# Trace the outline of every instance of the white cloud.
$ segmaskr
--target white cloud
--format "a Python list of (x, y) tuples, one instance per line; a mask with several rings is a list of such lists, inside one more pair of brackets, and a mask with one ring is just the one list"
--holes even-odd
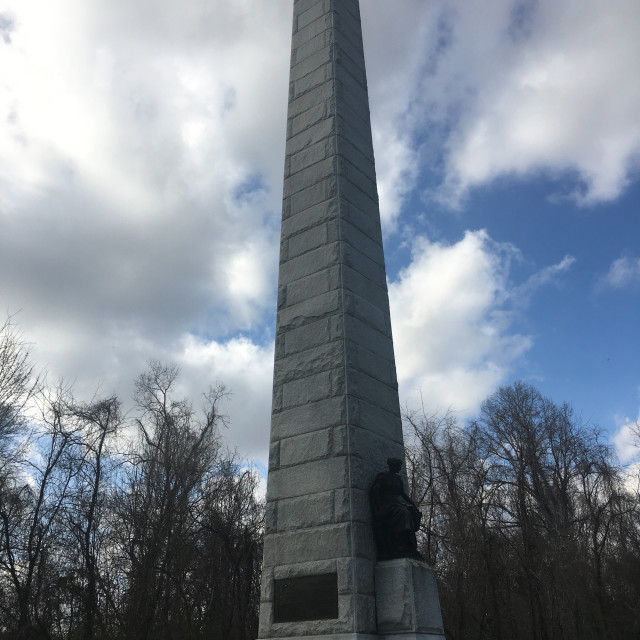
[(271, 406), (271, 388), (273, 369), (273, 343), (263, 346), (259, 346), (246, 337), (237, 337), (225, 342), (208, 341), (190, 335), (182, 337), (181, 352), (175, 355), (182, 372), (181, 382), (185, 395), (196, 398), (196, 390), (203, 394), (216, 377), (220, 375), (220, 381), (232, 392), (222, 410), (233, 417), (229, 430), (223, 434), (231, 447), (236, 447), (241, 455), (257, 461), (263, 465), (267, 465)]
[(638, 419), (634, 421), (628, 418), (617, 420), (621, 424), (612, 439), (618, 457), (624, 465), (640, 458), (640, 413)]
[(622, 476), (625, 488), (630, 493), (640, 497), (640, 462), (630, 463), (627, 467), (622, 470)]
[[(430, 194), (450, 206), (459, 207), (470, 190), (505, 176), (534, 177), (540, 173), (568, 181), (564, 194), (585, 205), (613, 200), (619, 196), (638, 171), (640, 154), (640, 87), (634, 74), (640, 60), (640, 5), (634, 0), (615, 0), (605, 6), (598, 0), (541, 0), (525, 4), (516, 0), (497, 0), (488, 4), (462, 1), (411, 2), (404, 12), (395, 5), (385, 8), (383, 0), (373, 0), (367, 5), (370, 15), (364, 23), (380, 41), (386, 28), (389, 44), (369, 58), (376, 103), (372, 108), (379, 156), (384, 153), (383, 140), (391, 140), (394, 128), (404, 132), (403, 140), (425, 140), (420, 152), (423, 160), (442, 170), (442, 183)], [(382, 182), (415, 170), (414, 154), (407, 150), (403, 165), (394, 164), (393, 170), (382, 165)], [(394, 33), (389, 11), (399, 14), (400, 33)], [(402, 70), (389, 82), (386, 76), (390, 68)], [(419, 53), (420, 65), (406, 49)], [(432, 154), (443, 145), (444, 151), (440, 158)]]
[[(228, 404), (232, 426), (227, 439), (244, 454), (264, 456), (268, 431), (272, 334), (260, 325), (274, 316), (277, 267), (278, 231), (283, 168), (291, 13), (289, 2), (267, 3), (245, 0), (228, 3), (150, 1), (85, 3), (73, 0), (46, 6), (36, 0), (9, 0), (2, 12), (0, 50), (0, 222), (0, 287), (3, 305), (11, 311), (22, 310), (18, 317), (41, 363), (48, 364), (51, 378), (74, 379), (76, 395), (90, 398), (98, 384), (104, 393), (117, 392), (126, 402), (131, 396), (133, 381), (151, 358), (180, 364), (192, 398), (218, 377), (234, 394)], [(244, 331), (256, 340), (227, 337)], [(208, 336), (200, 341), (188, 335)]]
[(601, 290), (606, 288), (621, 289), (636, 286), (640, 283), (640, 258), (628, 256), (624, 256), (615, 260), (611, 265), (607, 274), (599, 280), (597, 288)]
[(577, 260), (571, 255), (566, 255), (560, 262), (541, 269), (528, 278), (526, 282), (516, 288), (514, 292), (515, 294), (514, 302), (520, 306), (525, 307), (529, 305), (532, 295), (540, 288), (545, 285), (551, 283), (557, 283), (560, 275), (568, 271)]
[(415, 241), (411, 263), (390, 286), (389, 290), (399, 382), (403, 400), (416, 405), (416, 394), (421, 393), (426, 405), (436, 409), (451, 408), (466, 414), (475, 411), (479, 404), (504, 378), (514, 364), (532, 345), (531, 337), (511, 332), (510, 325), (511, 317), (506, 304), (512, 295), (509, 280), (509, 260), (516, 251), (512, 246), (495, 244), (485, 231), (468, 232), (457, 244), (446, 245), (419, 238)]
[(567, 255), (560, 263), (539, 269), (522, 284), (513, 283), (511, 276), (511, 264), (523, 262), (520, 253), (512, 244), (494, 242), (484, 230), (466, 232), (459, 242), (452, 244), (432, 242), (422, 236), (415, 239), (410, 263), (389, 286), (389, 291), (401, 401), (415, 407), (422, 401), (429, 410), (453, 410), (465, 415), (474, 414), (482, 401), (502, 383), (533, 344), (532, 336), (519, 334), (514, 328), (520, 312), (526, 308), (536, 290), (555, 281), (573, 265), (574, 259)]

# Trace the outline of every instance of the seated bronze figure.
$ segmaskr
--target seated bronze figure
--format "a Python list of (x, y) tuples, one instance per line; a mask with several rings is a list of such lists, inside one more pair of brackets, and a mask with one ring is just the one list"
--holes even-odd
[(372, 484), (369, 495), (373, 521), (373, 526), (379, 560), (385, 560), (399, 558), (412, 558), (422, 560), (422, 556), (417, 552), (417, 541), (415, 533), (419, 529), (422, 514), (406, 493), (399, 472), (403, 462), (396, 458), (389, 458), (387, 462), (389, 470), (378, 474)]

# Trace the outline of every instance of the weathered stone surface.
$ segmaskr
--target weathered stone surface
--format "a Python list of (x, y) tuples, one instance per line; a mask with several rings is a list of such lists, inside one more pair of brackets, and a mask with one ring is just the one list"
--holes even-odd
[[(311, 90), (290, 101), (289, 106), (290, 117), (295, 117), (300, 115), (321, 104), (327, 103), (333, 100), (335, 95), (336, 89), (334, 82), (330, 80), (318, 86)], [(321, 45), (309, 53), (316, 53), (327, 44), (325, 39), (317, 44)], [(292, 141), (290, 138), (287, 142), (287, 153), (294, 151), (288, 146)], [(313, 140), (321, 139), (314, 135)], [(333, 122), (330, 122), (331, 127), (335, 126)]]
[(342, 523), (271, 534), (271, 544), (265, 547), (264, 562), (269, 567), (350, 556), (351, 552), (351, 523)]
[[(329, 109), (329, 102), (324, 101), (318, 105), (316, 103), (312, 108), (303, 110), (297, 118), (294, 118), (294, 122), (299, 122), (298, 126), (299, 132), (294, 134), (287, 140), (286, 147), (286, 155), (290, 158), (323, 140), (331, 138), (335, 135), (336, 127), (336, 122), (334, 118), (326, 117), (326, 113), (325, 109)], [(318, 117), (318, 109), (322, 109), (323, 117)]]
[(397, 380), (395, 366), (394, 362), (384, 358), (376, 353), (365, 348), (357, 344), (353, 343), (348, 345), (346, 350), (348, 363), (350, 368), (361, 371), (376, 378), (377, 380), (393, 387), (397, 387)]
[(299, 14), (296, 19), (297, 31), (303, 28), (307, 25), (316, 20), (329, 11), (330, 3), (328, 0), (324, 0), (324, 1), (313, 4), (307, 9)]
[(288, 208), (284, 208), (283, 215), (285, 219), (291, 215), (326, 201), (331, 198), (335, 198), (338, 193), (338, 183), (337, 176), (332, 176), (294, 195), (288, 199)]
[(269, 461), (269, 470), (279, 468), (280, 462), (280, 440), (273, 440), (270, 444)]
[(365, 428), (367, 431), (387, 437), (392, 441), (402, 445), (403, 441), (402, 434), (402, 423), (399, 413), (387, 410), (364, 400), (353, 397), (349, 397), (348, 402), (348, 412), (350, 423)]
[(294, 171), (297, 172), (312, 166), (323, 160), (330, 158), (336, 154), (336, 137), (332, 135), (325, 138), (289, 156), (290, 169), (292, 175)]
[(421, 561), (404, 558), (402, 559), (378, 562), (375, 567), (375, 578), (378, 632), (386, 638), (391, 634), (429, 634), (438, 640), (445, 640), (434, 570)]
[(282, 532), (296, 529), (313, 527), (332, 523), (334, 518), (333, 511), (333, 492), (327, 492), (303, 497), (283, 500), (278, 500), (278, 530)]
[(354, 225), (349, 223), (349, 221), (342, 219), (340, 225), (341, 239), (349, 244), (377, 264), (384, 268), (384, 257), (382, 247), (381, 240), (373, 240)]
[[(322, 344), (326, 344), (332, 341), (343, 337), (343, 328), (340, 315), (333, 315), (314, 321), (310, 320), (308, 323), (300, 327), (294, 327), (289, 329), (284, 335), (284, 355), (287, 356)], [(293, 318), (298, 320), (298, 315)]]
[[(366, 87), (366, 77), (360, 63), (353, 59), (349, 54), (350, 52), (353, 56), (353, 49), (348, 53), (342, 49), (338, 49), (335, 58), (336, 64), (344, 70), (342, 73), (346, 73), (356, 82)], [(340, 74), (341, 70), (337, 70)]]
[(372, 259), (358, 248), (346, 243), (341, 243), (342, 256), (341, 257), (344, 264), (355, 270), (373, 282), (384, 288), (386, 285), (386, 274), (383, 265), (377, 262)]
[(403, 634), (388, 634), (377, 636), (379, 640), (444, 640), (444, 636), (440, 634), (416, 633), (411, 633), (407, 634), (401, 633)]
[[(368, 127), (368, 119), (364, 119), (355, 111), (349, 107), (341, 108), (340, 114), (336, 116), (336, 133), (340, 135), (342, 140), (348, 140), (353, 146), (357, 148), (364, 157), (373, 158), (373, 149), (371, 133)], [(375, 175), (375, 167), (372, 166), (368, 168), (364, 166), (360, 169), (369, 171), (371, 175)], [(377, 198), (377, 193), (372, 195)], [(339, 148), (342, 148), (340, 144)]]
[(356, 294), (357, 293), (349, 291), (344, 293), (344, 311), (348, 314), (362, 321), (385, 335), (389, 335), (391, 331), (391, 327), (389, 314), (386, 309), (380, 309), (377, 305), (373, 304), (365, 298)]
[(345, 381), (344, 370), (341, 368), (337, 368), (309, 376), (282, 384), (282, 403), (283, 409), (285, 409), (312, 403), (323, 399), (343, 394), (345, 390)]
[(368, 193), (363, 191), (349, 181), (343, 180), (340, 184), (340, 197), (351, 203), (357, 208), (368, 215), (374, 216), (379, 209), (377, 193)]
[(347, 416), (347, 398), (343, 396), (337, 396), (306, 405), (275, 413), (272, 417), (271, 428), (272, 439), (277, 438), (283, 438), (345, 423)]
[(339, 202), (335, 199), (330, 199), (322, 202), (304, 211), (296, 212), (282, 222), (282, 237), (288, 239), (296, 234), (316, 226), (321, 223), (330, 221), (336, 219), (339, 212)]
[(328, 457), (331, 453), (332, 447), (332, 428), (327, 428), (322, 430), (309, 433), (284, 439), (280, 441), (280, 463), (281, 467), (296, 465), (306, 461), (312, 461)]
[(288, 241), (289, 255), (290, 258), (303, 254), (325, 244), (338, 241), (338, 221), (335, 219), (320, 224), (305, 231), (290, 237)]
[[(348, 466), (346, 457), (340, 457), (310, 462), (279, 470), (270, 473), (267, 490), (267, 501), (296, 497), (330, 491), (348, 486)], [(300, 560), (290, 560), (291, 563), (320, 558), (304, 558)], [(277, 564), (288, 564), (285, 562)]]
[(337, 168), (337, 160), (336, 156), (332, 156), (307, 167), (301, 168), (297, 171), (291, 171), (290, 176), (285, 179), (284, 186), (284, 197), (292, 196), (327, 178), (335, 176)]
[(301, 256), (296, 257), (281, 264), (280, 267), (280, 284), (284, 285), (332, 266), (338, 264), (339, 260), (340, 245), (336, 242), (331, 244), (322, 246)]
[(332, 77), (333, 69), (333, 62), (330, 61), (314, 70), (302, 77), (292, 82), (292, 90), (291, 95), (295, 98), (318, 86), (323, 84)]
[[(327, 46), (332, 44), (331, 32), (325, 31), (306, 42), (305, 43), (293, 48), (291, 58), (292, 65), (298, 64), (310, 57)], [(288, 110), (291, 116), (291, 109)]]
[[(278, 637), (274, 636), (269, 636), (270, 640), (308, 640), (312, 637), (315, 640), (380, 640), (380, 636), (360, 633), (333, 633), (330, 635), (315, 635), (311, 636), (308, 634), (295, 636), (291, 635), (284, 636), (284, 635)], [(410, 637), (404, 638), (394, 638), (391, 640), (414, 640)], [(421, 638), (416, 640), (422, 640)]]
[(350, 267), (343, 265), (342, 270), (342, 282), (344, 289), (358, 293), (362, 297), (366, 299), (375, 306), (386, 311), (388, 307), (388, 296), (386, 283), (375, 283)]
[(356, 558), (341, 558), (336, 561), (336, 570), (339, 576), (338, 585), (338, 590), (340, 594), (358, 593), (365, 595), (375, 596), (375, 592), (373, 568), (374, 563), (370, 559)]
[[(376, 193), (375, 178), (375, 174), (365, 168), (363, 169), (359, 168), (346, 153), (349, 149), (348, 145), (344, 145), (345, 151), (344, 153), (341, 147), (338, 159), (338, 172), (344, 179), (357, 187), (364, 192), (370, 194)], [(355, 155), (355, 151), (351, 150), (351, 155)]]
[(349, 394), (366, 400), (373, 399), (372, 403), (384, 409), (392, 406), (397, 399), (397, 386), (384, 383), (369, 375), (360, 371), (354, 370), (350, 370), (348, 376), (349, 386)]
[(333, 22), (332, 15), (326, 13), (316, 19), (308, 23), (293, 33), (292, 40), (292, 47), (297, 49), (300, 46), (313, 40), (318, 35), (326, 33), (332, 29)]
[(337, 522), (349, 520), (369, 523), (371, 519), (368, 494), (368, 489), (357, 489), (337, 489), (334, 493), (334, 517)]
[(328, 292), (339, 288), (341, 283), (339, 266), (335, 265), (326, 269), (295, 281), (283, 287), (284, 291), (281, 304), (282, 307), (295, 305), (311, 297), (315, 297)]
[(393, 347), (392, 343), (391, 336), (380, 331), (372, 327), (356, 317), (349, 315), (345, 315), (345, 337), (349, 340), (371, 351), (379, 353), (381, 357), (390, 360), (394, 359)]
[[(373, 473), (374, 475), (386, 469), (386, 459), (390, 457), (400, 457), (404, 453), (403, 444), (395, 441), (384, 434), (378, 434), (368, 429), (350, 425), (348, 429), (344, 426), (333, 427), (333, 450), (335, 455), (350, 452), (352, 456), (367, 462), (369, 466), (365, 474)], [(364, 477), (365, 485), (361, 487), (368, 490), (368, 477)]]
[(275, 566), (272, 571), (274, 579), (284, 579), (290, 577), (328, 573), (333, 573), (337, 572), (338, 559), (334, 558), (329, 559), (305, 562), (294, 564)]
[(278, 531), (277, 514), (277, 502), (271, 502), (266, 505), (265, 512), (265, 534), (274, 533)]
[(276, 384), (280, 384), (339, 367), (343, 364), (344, 349), (342, 341), (334, 341), (328, 343), (324, 342), (315, 348), (308, 348), (276, 361), (274, 371), (274, 380)]
[(368, 237), (374, 242), (382, 247), (382, 239), (380, 227), (376, 223), (370, 216), (362, 212), (353, 205), (345, 200), (341, 201), (340, 209), (343, 222), (349, 223), (360, 232)]
[(333, 61), (334, 52), (334, 48), (330, 46), (327, 46), (298, 64), (294, 65), (291, 69), (290, 76), (290, 81), (294, 82), (306, 76), (324, 65)]
[(334, 313), (340, 310), (342, 303), (342, 299), (339, 290), (333, 290), (301, 301), (293, 305), (289, 305), (279, 311), (278, 318), (278, 326), (281, 331), (290, 331), (310, 323)]

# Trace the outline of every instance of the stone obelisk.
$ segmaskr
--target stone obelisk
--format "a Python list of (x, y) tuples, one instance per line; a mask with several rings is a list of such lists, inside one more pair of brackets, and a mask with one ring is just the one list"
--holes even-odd
[[(358, 0), (294, 0), (294, 11), (289, 96), (270, 449), (259, 638), (370, 640), (381, 638), (440, 638), (437, 623), (429, 636), (401, 629), (395, 636), (393, 619), (386, 634), (380, 632), (380, 611), (395, 607), (395, 582), (412, 591), (411, 565), (379, 575), (377, 591), (387, 591), (386, 602), (376, 601), (376, 552), (367, 495), (373, 479), (390, 457), (404, 459), (404, 453), (381, 232)], [(398, 607), (408, 608), (399, 593)]]

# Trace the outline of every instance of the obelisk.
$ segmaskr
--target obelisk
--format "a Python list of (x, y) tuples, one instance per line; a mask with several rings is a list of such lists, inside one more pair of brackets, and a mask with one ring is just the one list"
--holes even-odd
[[(272, 413), (259, 637), (370, 640), (397, 636), (380, 634), (376, 617), (376, 552), (367, 495), (373, 479), (391, 456), (405, 460), (384, 261), (358, 0), (294, 0), (293, 29), (288, 113)], [(393, 589), (393, 576), (379, 589)], [(432, 637), (412, 634), (401, 638)]]

